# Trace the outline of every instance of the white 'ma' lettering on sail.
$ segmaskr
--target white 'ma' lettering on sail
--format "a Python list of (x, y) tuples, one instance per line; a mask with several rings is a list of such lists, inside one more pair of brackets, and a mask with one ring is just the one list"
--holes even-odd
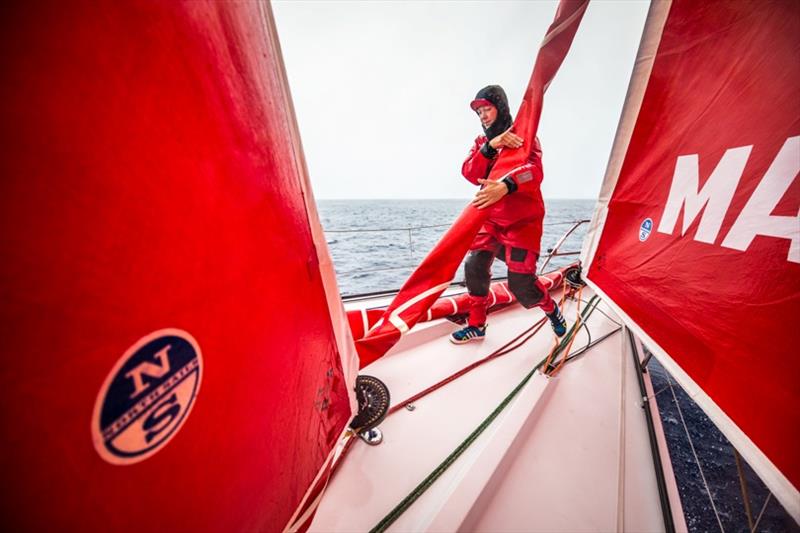
[(684, 211), (681, 235), (684, 235), (698, 214), (703, 211), (702, 217), (694, 239), (701, 242), (713, 243), (717, 236), (740, 179), (753, 145), (728, 149), (702, 188), (699, 192), (699, 157), (697, 153), (678, 157), (667, 203), (657, 231), (671, 235), (682, 207)]
[(780, 151), (736, 220), (733, 226), (723, 241), (722, 246), (743, 251), (747, 249), (756, 235), (761, 235), (791, 240), (787, 260), (800, 264), (800, 213), (793, 216), (776, 216), (770, 215), (785, 194), (800, 171), (800, 135), (787, 139)]

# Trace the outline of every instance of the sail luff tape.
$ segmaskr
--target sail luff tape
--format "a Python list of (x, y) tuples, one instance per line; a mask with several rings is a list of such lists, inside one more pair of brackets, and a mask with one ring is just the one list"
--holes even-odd
[(362, 308), (361, 312), (363, 328), (364, 336), (366, 336), (366, 335), (369, 330), (369, 325), (368, 321), (367, 310)]
[(384, 322), (383, 318), (381, 317), (369, 330), (367, 333), (370, 334), (381, 326)]
[(392, 312), (389, 318), (389, 322), (397, 328), (403, 334), (409, 331), (410, 329), (408, 325), (400, 316), (401, 313), (417, 303), (433, 294), (439, 293), (446, 289), (450, 285), (450, 281), (447, 281), (431, 288), (412, 298), (402, 304)]
[(559, 34), (569, 25), (573, 22), (576, 17), (582, 16), (582, 14), (586, 9), (588, 5), (587, 1), (583, 6), (578, 9), (571, 15), (555, 28), (552, 29), (544, 38), (540, 46), (540, 49), (546, 45), (554, 38)]
[(447, 301), (449, 301), (453, 308), (453, 314), (456, 314), (458, 311), (458, 307), (457, 303), (453, 297), (449, 297), (448, 296)]
[(500, 286), (502, 288), (506, 295), (509, 299), (509, 301), (513, 300), (513, 298), (506, 286), (505, 284), (501, 283)]

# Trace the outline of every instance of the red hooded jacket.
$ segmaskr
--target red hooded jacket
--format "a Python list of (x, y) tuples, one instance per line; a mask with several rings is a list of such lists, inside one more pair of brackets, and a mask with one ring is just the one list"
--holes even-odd
[[(511, 172), (504, 180), (510, 192), (497, 203), (488, 208), (490, 212), (489, 218), (480, 231), (494, 235), (503, 245), (527, 249), (539, 253), (545, 209), (540, 187), (543, 177), (541, 157), (542, 153), (538, 138), (536, 140), (527, 163)], [(499, 152), (489, 146), (485, 134), (477, 137), (462, 167), (462, 175), (473, 184), (479, 185), (478, 180), (487, 178)]]

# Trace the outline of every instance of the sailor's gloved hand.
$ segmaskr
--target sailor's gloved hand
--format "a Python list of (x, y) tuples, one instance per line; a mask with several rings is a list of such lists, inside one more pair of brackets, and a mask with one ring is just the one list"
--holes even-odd
[(494, 204), (503, 198), (509, 192), (506, 184), (501, 181), (500, 182), (490, 181), (483, 179), (479, 179), (478, 182), (483, 186), (472, 201), (472, 205), (480, 209), (486, 208)]
[(520, 148), (523, 144), (523, 139), (511, 131), (512, 128), (509, 129), (492, 139), (489, 143), (492, 148), (497, 149), (501, 147), (514, 148)]

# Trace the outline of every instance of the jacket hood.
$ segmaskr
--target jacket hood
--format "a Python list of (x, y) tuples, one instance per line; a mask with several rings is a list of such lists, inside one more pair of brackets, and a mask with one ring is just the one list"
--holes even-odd
[(490, 85), (483, 88), (477, 93), (470, 105), (473, 111), (487, 102), (492, 104), (497, 110), (497, 117), (494, 123), (487, 128), (483, 128), (485, 134), (489, 140), (504, 132), (512, 126), (513, 120), (510, 113), (507, 97), (503, 88), (498, 85)]

